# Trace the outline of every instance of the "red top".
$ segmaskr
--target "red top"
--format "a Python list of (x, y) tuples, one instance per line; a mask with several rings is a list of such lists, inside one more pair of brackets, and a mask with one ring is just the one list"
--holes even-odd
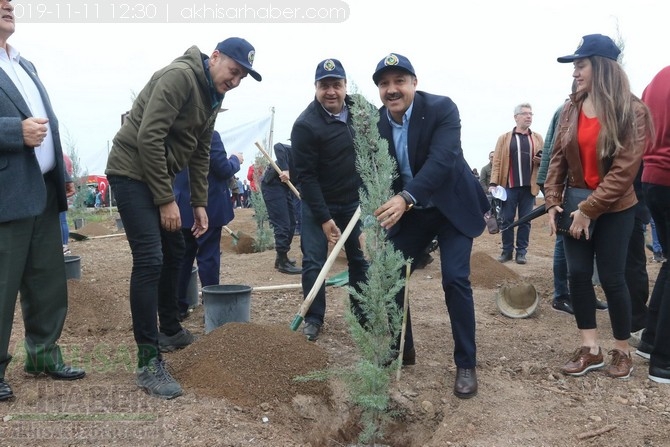
[(649, 107), (655, 130), (655, 139), (649, 142), (644, 154), (643, 161), (644, 166), (642, 177), (642, 182), (666, 186), (670, 186), (670, 70), (670, 66), (662, 69), (653, 79), (643, 92), (642, 99)]
[(598, 186), (600, 181), (598, 166), (597, 147), (597, 141), (601, 126), (597, 118), (588, 118), (581, 110), (578, 121), (578, 143), (580, 150), (580, 155), (584, 176), (585, 182), (589, 189), (595, 190)]
[(66, 169), (69, 175), (72, 176), (73, 174), (73, 164), (69, 156), (65, 153), (63, 153), (63, 157)]

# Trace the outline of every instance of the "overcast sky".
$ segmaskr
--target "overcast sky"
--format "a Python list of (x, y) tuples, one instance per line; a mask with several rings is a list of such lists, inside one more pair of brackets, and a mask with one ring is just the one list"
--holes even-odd
[[(133, 20), (109, 19), (107, 23), (69, 23), (64, 19), (55, 24), (35, 19), (30, 23), (17, 17), (16, 32), (8, 42), (34, 63), (50, 95), (64, 135), (75, 146), (88, 173), (103, 173), (108, 147), (120, 125), (120, 115), (130, 108), (132, 95), (140, 91), (154, 72), (169, 63), (194, 44), (210, 55), (217, 42), (232, 36), (244, 37), (256, 47), (255, 69), (264, 77), (260, 84), (248, 76), (238, 88), (228, 93), (223, 106), (230, 110), (219, 116), (216, 126), (219, 131), (264, 117), (275, 109), (274, 142), (287, 142), (292, 124), (314, 95), (313, 75), (318, 62), (326, 58), (339, 58), (347, 71), (350, 92), (354, 86), (376, 105), (382, 105), (371, 76), (378, 61), (392, 51), (409, 57), (416, 71), (419, 89), (451, 97), (459, 107), (462, 123), (462, 145), (469, 164), (480, 170), (499, 135), (513, 128), (513, 106), (529, 101), (535, 113), (532, 129), (544, 135), (554, 111), (565, 100), (571, 85), (572, 64), (558, 64), (556, 58), (573, 52), (584, 34), (599, 33), (622, 38), (625, 43), (623, 62), (637, 96), (657, 72), (670, 63), (670, 29), (667, 25), (670, 9), (668, 0), (565, 0), (550, 3), (542, 0), (442, 2), (415, 1), (323, 0), (233, 0), (184, 2), (135, 0), (130, 3), (157, 9), (167, 23), (153, 24)], [(197, 16), (202, 5), (215, 9), (223, 5), (293, 8), (304, 12), (309, 6), (347, 9), (347, 17), (301, 23), (289, 17), (269, 23), (251, 23), (239, 19), (203, 21), (183, 16), (186, 8)], [(29, 4), (37, 8), (38, 1), (16, 0), (12, 3), (25, 15)], [(89, 8), (98, 7), (98, 14), (110, 14), (108, 2), (86, 2)], [(245, 151), (244, 173), (257, 151), (254, 146)], [(54, 0), (40, 0), (51, 5), (66, 6)]]

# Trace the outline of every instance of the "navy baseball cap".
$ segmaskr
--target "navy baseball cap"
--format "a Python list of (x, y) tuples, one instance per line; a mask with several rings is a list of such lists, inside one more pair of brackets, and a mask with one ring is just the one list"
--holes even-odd
[(327, 59), (320, 62), (317, 66), (315, 74), (315, 82), (329, 77), (333, 78), (346, 79), (346, 73), (340, 61), (336, 59)]
[(373, 75), (373, 80), (376, 86), (378, 84), (382, 73), (387, 70), (392, 69), (401, 69), (416, 77), (414, 69), (408, 58), (399, 54), (391, 53), (383, 58), (377, 65), (376, 70)]
[(216, 50), (226, 55), (234, 60), (246, 69), (251, 76), (257, 81), (261, 81), (262, 79), (261, 75), (257, 72), (253, 70), (252, 66), (255, 55), (255, 49), (249, 42), (242, 38), (236, 37), (231, 37), (221, 42), (216, 46)]
[(558, 63), (563, 63), (572, 62), (577, 59), (593, 56), (599, 56), (611, 59), (616, 62), (621, 51), (610, 37), (600, 34), (591, 34), (583, 36), (574, 54), (569, 55), (557, 58)]

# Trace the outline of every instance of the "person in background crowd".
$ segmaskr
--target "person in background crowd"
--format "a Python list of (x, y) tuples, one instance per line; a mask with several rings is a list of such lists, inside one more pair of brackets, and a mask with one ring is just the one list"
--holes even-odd
[[(628, 79), (622, 67), (617, 61), (621, 51), (610, 38), (600, 34), (591, 34), (583, 37), (575, 53), (557, 59), (559, 63), (574, 63), (573, 77), (576, 82), (576, 90), (564, 106), (544, 187), (546, 203), (552, 234), (556, 231), (556, 219), (563, 210), (562, 205), (566, 187), (591, 190), (589, 197), (580, 203), (577, 210), (571, 213), (571, 223), (568, 236), (563, 239), (568, 268), (570, 293), (581, 344), (561, 369), (564, 374), (578, 376), (605, 366), (603, 353), (597, 338), (596, 299), (592, 278), (594, 269), (594, 255), (602, 286), (609, 306), (609, 315), (615, 344), (608, 353), (611, 358), (606, 374), (614, 378), (629, 378), (633, 368), (627, 342), (631, 331), (631, 297), (625, 281), (626, 254), (634, 223), (636, 198), (633, 183), (640, 166), (643, 150), (652, 128), (647, 107), (631, 93)], [(588, 228), (592, 220), (596, 221), (592, 235)]]
[(250, 187), (247, 178), (243, 179), (243, 191), (242, 204), (244, 208), (249, 208), (250, 204), (249, 205)]
[(650, 244), (646, 244), (646, 248), (652, 251), (652, 258), (653, 262), (664, 262), (666, 258), (664, 257), (658, 237), (655, 223), (653, 219), (650, 219), (650, 227), (652, 243)]
[(241, 192), (240, 187), (240, 183), (238, 178), (234, 176), (229, 179), (228, 183), (228, 187), (231, 193), (231, 202), (234, 209), (239, 208), (241, 203), (240, 198)]
[(479, 181), (484, 191), (488, 193), (488, 190), (490, 182), (492, 166), (494, 151), (491, 151), (488, 156), (489, 162), (481, 169), (480, 174)]
[(0, 171), (0, 310), (0, 401), (12, 399), (14, 395), (9, 383), (5, 381), (5, 374), (12, 357), (8, 352), (17, 299), (20, 292), (21, 312), (24, 324), (25, 372), (34, 375), (45, 374), (55, 380), (75, 380), (85, 377), (85, 370), (65, 364), (58, 342), (66, 319), (68, 304), (68, 295), (59, 221), (59, 213), (67, 210), (67, 197), (75, 194), (75, 188), (65, 167), (57, 120), (43, 84), (37, 76), (35, 66), (7, 42), (15, 31), (14, 6), (7, 0), (0, 0), (0, 132), (0, 158), (3, 167)]
[[(535, 197), (539, 191), (536, 179), (541, 158), (541, 151), (544, 143), (541, 135), (531, 130), (533, 115), (531, 104), (523, 103), (515, 107), (514, 114), (516, 125), (513, 130), (504, 134), (499, 137), (494, 151), (489, 188), (491, 194), (497, 185), (505, 187), (507, 198), (502, 207), (503, 219), (503, 226), (511, 225), (518, 213), (519, 218), (528, 214), (533, 210)], [(516, 233), (516, 255), (515, 260), (517, 264), (527, 264), (526, 256), (530, 237), (531, 223), (529, 221), (518, 226)], [(512, 260), (514, 248), (514, 230), (501, 231), (502, 243), (502, 252), (497, 261), (503, 263)]]
[[(657, 234), (663, 255), (667, 258), (670, 247), (670, 65), (659, 71), (642, 93), (642, 99), (649, 107), (656, 132), (655, 138), (648, 144), (644, 154), (644, 165), (642, 180), (644, 195), (656, 226)], [(663, 384), (670, 384), (670, 264), (666, 259), (661, 266), (649, 301), (648, 318), (637, 353), (650, 360), (648, 372), (648, 379)]]
[(296, 228), (295, 208), (293, 202), (295, 195), (288, 186), (286, 182), (290, 181), (292, 172), (295, 172), (292, 154), (291, 146), (286, 144), (278, 143), (273, 146), (276, 159), (276, 164), (283, 172), (279, 174), (273, 169), (266, 169), (263, 177), (261, 190), (268, 214), (268, 218), (274, 234), (276, 257), (274, 266), (279, 272), (289, 274), (300, 274), (302, 269), (296, 266), (296, 262), (287, 257)]
[[(67, 220), (67, 210), (59, 213), (60, 224), (61, 226), (62, 242), (63, 254), (66, 255), (72, 254), (69, 248), (69, 228)], [(71, 178), (73, 175), (73, 166), (71, 158), (65, 153), (63, 153), (63, 157), (66, 171)], [(68, 210), (70, 205), (70, 200), (68, 197)]]

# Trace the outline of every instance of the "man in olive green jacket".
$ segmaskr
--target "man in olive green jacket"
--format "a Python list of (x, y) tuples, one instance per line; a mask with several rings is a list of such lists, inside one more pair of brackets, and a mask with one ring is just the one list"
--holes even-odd
[[(256, 50), (244, 39), (234, 37), (220, 42), (209, 58), (194, 46), (166, 67), (156, 72), (137, 97), (121, 128), (114, 139), (106, 171), (133, 255), (133, 267), (130, 283), (130, 299), (134, 334), (138, 349), (137, 384), (151, 395), (167, 399), (181, 395), (182, 389), (166, 369), (160, 352), (182, 348), (193, 342), (193, 335), (179, 325), (176, 286), (180, 264), (185, 248), (181, 227), (181, 217), (172, 186), (175, 175), (188, 167), (194, 222), (192, 230), (195, 237), (202, 236), (209, 226), (206, 212), (210, 147), (214, 124), (226, 92), (238, 86), (247, 73), (260, 82), (261, 76), (251, 68)], [(156, 323), (158, 313), (160, 329)]]

